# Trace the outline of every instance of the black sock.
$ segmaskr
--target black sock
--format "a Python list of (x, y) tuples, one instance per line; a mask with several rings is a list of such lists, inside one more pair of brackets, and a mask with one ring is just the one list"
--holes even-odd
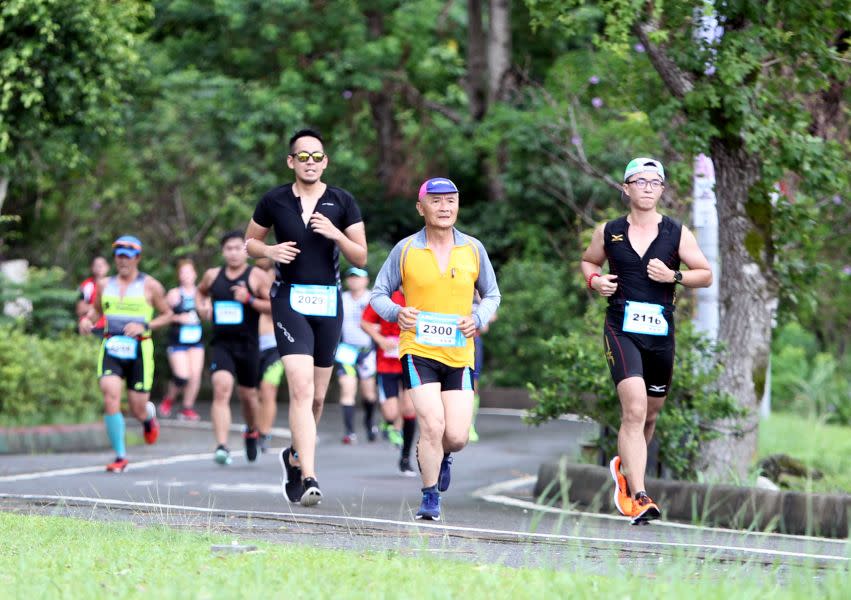
[(388, 429), (393, 427), (394, 424), (392, 420), (386, 419), (385, 418), (385, 423)]
[(354, 431), (354, 424), (355, 406), (350, 406), (345, 405), (342, 407), (343, 411), (343, 417), (345, 432), (346, 435), (351, 435)]
[(402, 436), (403, 434), (402, 458), (408, 458), (413, 444), (416, 431), (416, 417), (411, 417), (409, 418), (403, 418)]
[(638, 500), (637, 499), (641, 496), (643, 495), (645, 496), (647, 495), (645, 491), (646, 490), (642, 490), (636, 493), (635, 492), (634, 499)]
[(371, 431), (373, 424), (373, 418), (375, 406), (375, 401), (370, 402), (368, 401), (364, 401), (364, 424), (368, 432)]

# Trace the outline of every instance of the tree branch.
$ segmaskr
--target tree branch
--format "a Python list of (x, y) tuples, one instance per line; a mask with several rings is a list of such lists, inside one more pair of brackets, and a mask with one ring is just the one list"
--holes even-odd
[(406, 99), (411, 105), (421, 110), (425, 109), (439, 113), (457, 125), (462, 125), (467, 121), (460, 113), (449, 107), (426, 98), (405, 76), (397, 73), (391, 73), (387, 77), (395, 82)]
[(668, 54), (664, 46), (654, 44), (650, 39), (651, 34), (658, 31), (658, 25), (655, 21), (651, 20), (646, 22), (636, 22), (633, 28), (635, 33), (648, 53), (651, 62), (669, 90), (674, 96), (680, 99), (693, 90), (694, 84), (692, 76), (678, 67)]

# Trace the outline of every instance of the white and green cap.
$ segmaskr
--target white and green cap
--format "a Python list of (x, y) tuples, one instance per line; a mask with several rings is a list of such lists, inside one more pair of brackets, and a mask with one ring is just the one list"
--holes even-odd
[(625, 169), (623, 181), (626, 182), (635, 174), (648, 171), (655, 172), (661, 177), (662, 181), (666, 180), (663, 165), (657, 160), (645, 157), (638, 157), (630, 161)]

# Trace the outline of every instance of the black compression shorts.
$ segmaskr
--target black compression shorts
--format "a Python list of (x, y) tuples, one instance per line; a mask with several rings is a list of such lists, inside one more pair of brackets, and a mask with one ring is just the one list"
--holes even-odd
[(242, 342), (214, 340), (212, 346), (211, 373), (222, 370), (230, 372), (235, 378), (239, 386), (248, 387), (256, 387), (259, 383), (259, 352), (257, 340)]
[(604, 327), (604, 351), (612, 378), (616, 386), (623, 380), (630, 377), (640, 377), (644, 380), (648, 396), (663, 397), (668, 395), (673, 371), (675, 349), (673, 319), (669, 318), (669, 332), (667, 336), (657, 336), (631, 333), (622, 331), (623, 313), (608, 312)]
[(275, 333), (280, 356), (299, 354), (313, 356), (315, 367), (332, 367), (335, 362), (335, 352), (341, 336), (343, 319), (341, 295), (337, 291), (337, 313), (335, 317), (307, 316), (296, 311), (291, 307), (289, 285), (279, 284), (273, 287), (274, 296), (271, 301), (272, 317), (275, 323)]
[(473, 391), (472, 376), (472, 369), (468, 367), (453, 367), (433, 359), (407, 354), (401, 357), (403, 368), (403, 378), (404, 388), (413, 389), (421, 385), (431, 383), (440, 383), (442, 391), (455, 391), (460, 390)]

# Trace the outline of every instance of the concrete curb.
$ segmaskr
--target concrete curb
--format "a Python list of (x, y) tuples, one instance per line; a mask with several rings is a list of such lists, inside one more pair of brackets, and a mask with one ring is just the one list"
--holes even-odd
[(102, 421), (94, 423), (65, 425), (48, 425), (28, 427), (0, 428), (0, 454), (24, 454), (54, 452), (74, 452), (104, 450), (110, 447)]
[[(720, 527), (780, 532), (798, 535), (811, 535), (836, 538), (847, 538), (849, 534), (849, 517), (851, 513), (851, 495), (831, 494), (808, 494), (800, 492), (768, 490), (727, 485), (712, 485), (670, 480), (646, 479), (647, 490), (662, 507), (664, 518), (692, 523), (696, 516), (705, 524)], [(614, 513), (613, 496), (613, 483), (608, 468), (594, 465), (548, 462), (540, 466), (534, 493), (537, 503), (550, 503), (554, 500), (573, 503), (602, 512)]]

